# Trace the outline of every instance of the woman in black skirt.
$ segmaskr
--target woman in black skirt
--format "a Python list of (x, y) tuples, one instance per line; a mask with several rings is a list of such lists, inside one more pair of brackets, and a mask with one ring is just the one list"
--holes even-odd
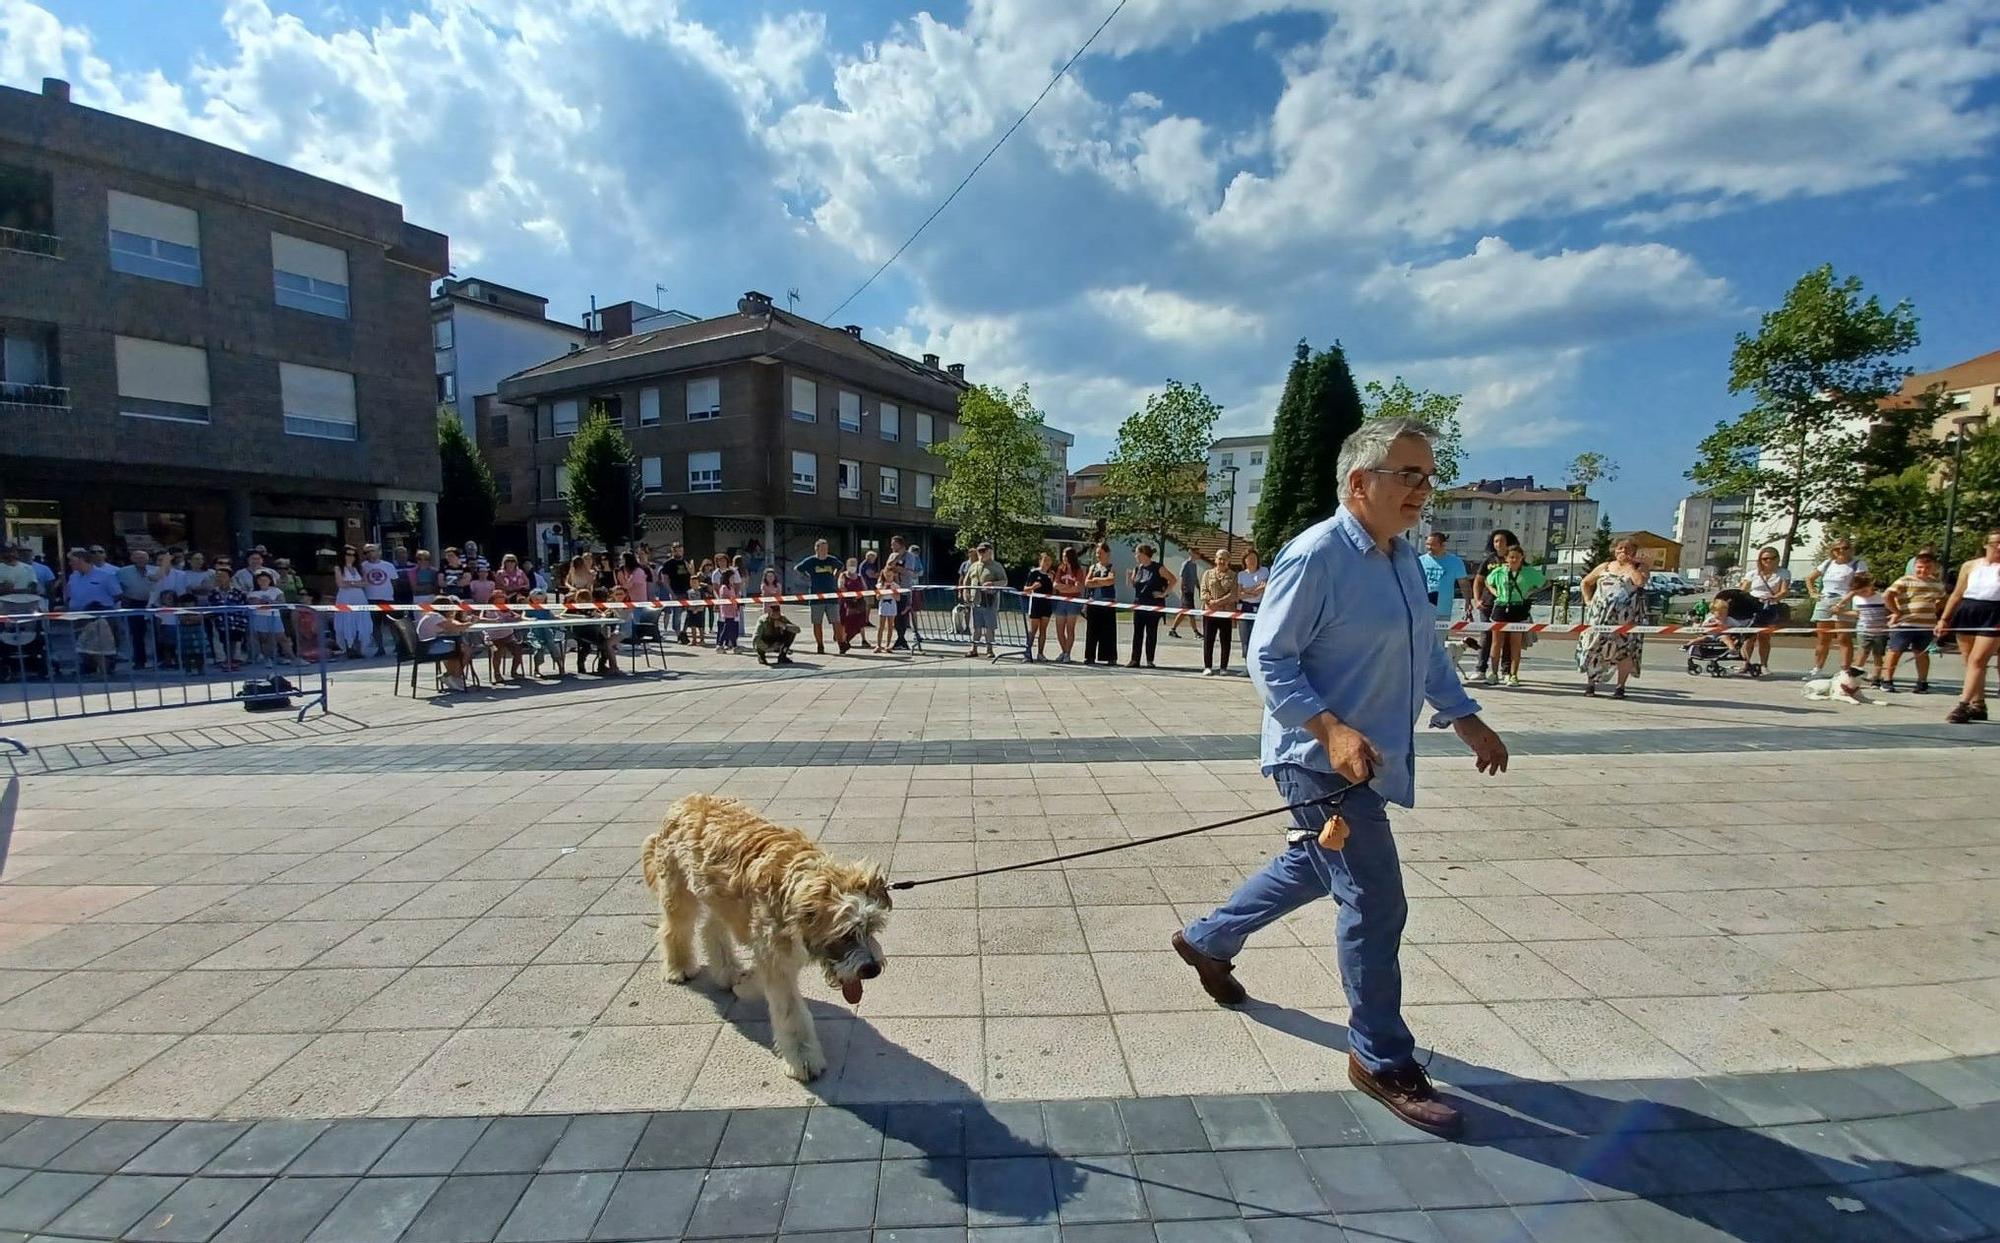
[(1084, 582), (1086, 633), (1083, 664), (1117, 665), (1116, 638), (1116, 611), (1110, 606), (1116, 596), (1116, 577), (1109, 544), (1100, 542), (1096, 547), (1096, 559), (1086, 572)]

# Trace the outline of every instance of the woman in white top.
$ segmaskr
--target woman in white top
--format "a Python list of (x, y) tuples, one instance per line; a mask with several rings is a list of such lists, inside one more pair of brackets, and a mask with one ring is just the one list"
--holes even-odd
[[(366, 606), (365, 575), (361, 569), (358, 551), (351, 544), (343, 548), (339, 565), (334, 569), (335, 603), (359, 606)], [(363, 655), (363, 644), (371, 632), (372, 618), (365, 612), (336, 612), (334, 619), (336, 646), (351, 659), (360, 659)]]
[[(1778, 549), (1767, 546), (1758, 552), (1755, 564), (1741, 580), (1740, 588), (1758, 601), (1760, 608), (1753, 624), (1760, 626), (1777, 625), (1788, 619), (1789, 611), (1784, 602), (1790, 591), (1791, 579), (1788, 570), (1780, 563)], [(1768, 666), (1771, 644), (1770, 635), (1752, 635), (1744, 645), (1748, 673), (1761, 674)]]
[(1946, 720), (1953, 723), (1988, 720), (1984, 693), (1988, 666), (2000, 653), (2000, 526), (1987, 532), (1982, 556), (1964, 562), (1951, 595), (1941, 611), (1935, 631), (1940, 637), (1953, 632), (1966, 663), (1963, 690)]
[(1838, 605), (1850, 591), (1854, 575), (1867, 569), (1866, 562), (1853, 556), (1851, 542), (1844, 537), (1833, 541), (1829, 559), (1820, 563), (1806, 578), (1807, 592), (1816, 597), (1812, 618), (1817, 631), (1812, 671), (1807, 678), (1821, 678), (1830, 649), (1837, 643), (1840, 650), (1842, 669), (1853, 667), (1854, 641), (1852, 630), (1838, 629)]
[[(1255, 548), (1246, 548), (1243, 560), (1243, 569), (1236, 574), (1239, 591), (1238, 608), (1246, 614), (1254, 614), (1266, 588), (1269, 571), (1263, 566)], [(1254, 616), (1245, 616), (1241, 621), (1240, 639), (1244, 662), (1247, 669), (1249, 646)]]

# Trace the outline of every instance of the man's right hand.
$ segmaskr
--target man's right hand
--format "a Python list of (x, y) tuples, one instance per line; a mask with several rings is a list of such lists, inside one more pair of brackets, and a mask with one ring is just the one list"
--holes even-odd
[(1361, 732), (1335, 720), (1328, 714), (1314, 719), (1312, 728), (1324, 748), (1335, 771), (1355, 785), (1365, 784), (1372, 776), (1373, 769), (1382, 759), (1381, 753)]

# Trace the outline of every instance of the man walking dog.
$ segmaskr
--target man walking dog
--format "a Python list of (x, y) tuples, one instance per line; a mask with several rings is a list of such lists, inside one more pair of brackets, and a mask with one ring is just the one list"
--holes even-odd
[(1428, 699), (1434, 728), (1450, 725), (1474, 754), (1481, 773), (1498, 774), (1508, 766), (1506, 745), (1481, 719), (1442, 648), (1418, 555), (1400, 533), (1414, 526), (1434, 484), (1435, 461), (1426, 426), (1411, 420), (1369, 422), (1339, 449), (1342, 507), (1286, 544), (1272, 568), (1245, 661), (1265, 706), (1260, 763), (1289, 805), (1339, 795), (1338, 805), (1295, 810), (1288, 846), (1219, 908), (1174, 935), (1172, 945), (1214, 1000), (1229, 1007), (1248, 1000), (1231, 962), (1251, 934), (1320, 896), (1336, 899), (1336, 952), (1350, 1010), (1348, 1075), (1353, 1084), (1423, 1131), (1448, 1136), (1458, 1133), (1461, 1116), (1439, 1097), (1415, 1057), (1415, 1041), (1401, 1014), (1400, 942), (1408, 909), (1385, 804), (1411, 805), (1414, 797), (1414, 722)]

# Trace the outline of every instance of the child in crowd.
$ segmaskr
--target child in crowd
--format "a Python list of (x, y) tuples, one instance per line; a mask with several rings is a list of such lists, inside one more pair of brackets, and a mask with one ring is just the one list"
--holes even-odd
[(292, 647), (284, 628), (283, 594), (277, 583), (276, 573), (267, 569), (258, 569), (253, 576), (253, 588), (245, 594), (247, 602), (254, 607), (250, 620), (250, 632), (254, 647), (253, 656), (272, 662), (281, 657), (289, 661), (293, 659)]
[(302, 602), (306, 607), (296, 610), (293, 615), (297, 655), (302, 662), (316, 663), (322, 659), (322, 617), (316, 608), (320, 601), (318, 593), (308, 589), (301, 592)]
[(688, 603), (684, 631), (687, 643), (693, 646), (704, 646), (708, 606), (712, 599), (712, 586), (705, 581), (696, 580), (691, 585), (687, 598)]
[(1847, 594), (1841, 597), (1834, 611), (1840, 614), (1853, 613), (1855, 620), (1855, 663), (1868, 669), (1871, 687), (1883, 687), (1883, 668), (1888, 640), (1888, 605), (1882, 594), (1876, 589), (1872, 574), (1862, 569), (1853, 574)]
[(1897, 579), (1884, 594), (1892, 632), (1889, 637), (1887, 658), (1882, 677), (1882, 688), (1893, 693), (1898, 689), (1895, 680), (1898, 665), (1905, 652), (1913, 652), (1916, 669), (1915, 694), (1929, 694), (1930, 647), (1939, 613), (1947, 594), (1941, 575), (1941, 563), (1936, 553), (1927, 548), (1917, 553), (1910, 572)]
[[(1547, 585), (1546, 575), (1539, 567), (1527, 565), (1525, 554), (1520, 545), (1512, 545), (1507, 550), (1502, 564), (1492, 569), (1485, 580), (1491, 602), (1491, 617), (1494, 622), (1523, 623), (1531, 620), (1531, 603), (1535, 595)], [(1501, 631), (1490, 635), (1491, 648), (1498, 661), (1493, 667), (1496, 676), (1503, 676), (1508, 687), (1520, 687), (1519, 668), (1527, 634), (1519, 631)]]
[(205, 638), (202, 618), (199, 614), (181, 615), (178, 611), (180, 597), (174, 591), (161, 591), (157, 604), (162, 611), (158, 616), (164, 648), (171, 653), (175, 663), (183, 673), (203, 673), (205, 664)]
[(889, 654), (894, 636), (896, 619), (899, 609), (898, 583), (900, 576), (900, 564), (893, 562), (880, 569), (876, 590), (879, 599), (877, 632), (875, 650), (879, 654)]
[(485, 616), (482, 631), (488, 646), (489, 680), (496, 684), (509, 680), (500, 676), (503, 657), (511, 659), (509, 679), (518, 681), (524, 676), (523, 661), (525, 650), (518, 631), (511, 624), (519, 621), (519, 615), (513, 611), (508, 592), (496, 587), (489, 600), (492, 610)]
[[(538, 674), (541, 660), (546, 657), (554, 661), (558, 677), (565, 675), (565, 640), (560, 630), (549, 627), (532, 627), (525, 630), (525, 647), (533, 657)], [(528, 593), (527, 606), (522, 615), (529, 620), (549, 621), (555, 619), (555, 613), (549, 608), (544, 590), (533, 590)]]
[(716, 643), (717, 650), (735, 653), (740, 651), (741, 610), (740, 597), (737, 580), (734, 576), (725, 576), (717, 590), (719, 619)]
[(768, 605), (753, 638), (753, 648), (760, 664), (770, 665), (769, 655), (775, 652), (777, 665), (791, 665), (790, 651), (799, 634), (798, 627), (783, 615), (780, 604), (773, 603)]

